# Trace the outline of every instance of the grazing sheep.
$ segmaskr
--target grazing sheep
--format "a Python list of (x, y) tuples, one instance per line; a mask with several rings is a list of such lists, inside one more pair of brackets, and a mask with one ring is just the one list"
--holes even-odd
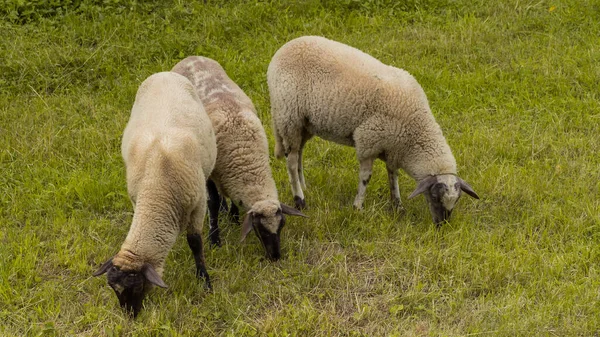
[(167, 287), (161, 277), (165, 260), (180, 231), (187, 229), (187, 241), (195, 259), (198, 277), (204, 278), (207, 289), (211, 287), (204, 260), (201, 233), (207, 202), (206, 179), (212, 172), (217, 155), (215, 135), (210, 121), (191, 83), (183, 76), (170, 72), (162, 72), (151, 76), (143, 82), (138, 90), (129, 121), (123, 135), (122, 152), (126, 167), (128, 193), (134, 206), (134, 216), (129, 232), (119, 252), (101, 266), (94, 276), (98, 276), (107, 272), (108, 283), (114, 290), (122, 307), (133, 312), (134, 318), (140, 312), (144, 296), (152, 286)]
[(397, 171), (400, 167), (418, 182), (418, 186), (408, 199), (424, 192), (434, 221), (438, 225), (448, 219), (462, 191), (475, 198), (479, 197), (468, 184), (456, 175), (456, 162), (438, 124), (431, 112), (425, 93), (415, 79), (406, 71), (387, 65), (355, 48), (322, 37), (306, 36), (289, 41), (277, 51), (269, 65), (267, 74), (276, 144), (275, 153), (278, 158), (287, 156), (287, 167), (296, 206), (299, 210), (305, 207), (305, 198), (302, 190), (305, 186), (302, 163), (302, 151), (307, 141), (315, 135), (337, 143), (355, 147), (360, 166), (358, 191), (354, 203), (355, 208), (362, 208), (366, 187), (371, 176), (373, 161), (378, 158), (386, 162), (393, 208), (402, 209), (397, 180)]
[(207, 185), (209, 192), (210, 238), (213, 244), (220, 245), (218, 225), (218, 217), (220, 202), (219, 193), (232, 200), (232, 212), (237, 213), (236, 203), (248, 211), (242, 226), (242, 241), (253, 228), (265, 248), (267, 259), (276, 260), (280, 258), (280, 232), (284, 225), (285, 219), (284, 214), (301, 216), (305, 215), (291, 207), (279, 202), (276, 186), (270, 170), (267, 137), (251, 101), (239, 87), (228, 76), (219, 63), (206, 57), (190, 56), (177, 64), (172, 70), (185, 76), (194, 84), (198, 94), (213, 124), (217, 141), (218, 154), (215, 168)]

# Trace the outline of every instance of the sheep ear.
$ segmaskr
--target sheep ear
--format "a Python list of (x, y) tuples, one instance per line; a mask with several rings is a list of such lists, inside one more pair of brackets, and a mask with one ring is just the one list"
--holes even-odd
[(283, 213), (288, 215), (306, 217), (304, 218), (308, 218), (309, 217), (298, 210), (292, 207), (282, 203), (280, 203), (280, 207), (281, 207)]
[(112, 261), (113, 259), (112, 257), (104, 263), (97, 271), (92, 274), (95, 277), (102, 275), (108, 271), (108, 269), (112, 267), (113, 265)]
[(252, 230), (253, 226), (253, 221), (254, 215), (252, 212), (248, 212), (246, 215), (242, 225), (242, 231), (241, 242), (243, 242), (250, 231)]
[(145, 263), (142, 268), (142, 273), (147, 280), (151, 283), (162, 288), (167, 288), (167, 286), (151, 264), (147, 263)]
[(463, 191), (472, 197), (476, 199), (480, 199), (479, 197), (470, 185), (460, 178), (458, 178), (459, 180), (461, 190)]
[(435, 176), (431, 176), (422, 180), (421, 180), (415, 190), (409, 195), (408, 199), (411, 199), (420, 194), (424, 192), (432, 185), (436, 182), (436, 178)]

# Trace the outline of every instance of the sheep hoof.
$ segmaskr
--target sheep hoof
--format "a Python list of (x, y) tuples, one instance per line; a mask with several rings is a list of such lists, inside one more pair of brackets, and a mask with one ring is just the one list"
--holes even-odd
[(301, 210), (306, 209), (306, 206), (305, 199), (303, 199), (298, 196), (294, 196), (295, 207), (296, 209)]
[(394, 212), (402, 215), (406, 213), (406, 209), (400, 204), (393, 204), (392, 207), (392, 211)]
[(213, 288), (211, 282), (209, 280), (205, 280), (204, 287), (205, 289), (208, 293), (212, 293), (213, 292)]
[(221, 247), (221, 243), (219, 230), (217, 229), (213, 230), (211, 230), (209, 234), (209, 238), (210, 240), (211, 246), (216, 247)]
[(206, 270), (197, 270), (196, 276), (199, 280), (203, 280), (204, 282), (204, 287), (207, 292), (212, 292), (213, 289), (211, 284), (210, 279)]

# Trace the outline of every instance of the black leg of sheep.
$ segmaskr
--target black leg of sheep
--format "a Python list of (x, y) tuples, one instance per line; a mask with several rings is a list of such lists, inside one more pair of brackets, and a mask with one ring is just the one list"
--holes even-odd
[(235, 223), (239, 225), (239, 210), (235, 203), (233, 201), (229, 210), (229, 216), (233, 219)]
[(218, 223), (219, 210), (221, 207), (221, 198), (218, 192), (217, 188), (215, 184), (212, 180), (207, 180), (208, 201), (209, 217), (209, 222), (210, 226), (209, 231), (209, 237), (211, 245), (221, 247), (220, 234)]
[(222, 212), (227, 212), (229, 211), (228, 202), (227, 204), (227, 199), (224, 197), (220, 197), (220, 206), (219, 211)]
[(202, 243), (202, 239), (201, 235), (197, 234), (189, 234), (187, 237), (188, 244), (192, 252), (194, 257), (197, 270), (196, 274), (197, 278), (203, 278), (205, 282), (205, 286), (208, 290), (212, 290), (212, 284), (211, 286), (209, 275), (206, 269), (203, 251)]

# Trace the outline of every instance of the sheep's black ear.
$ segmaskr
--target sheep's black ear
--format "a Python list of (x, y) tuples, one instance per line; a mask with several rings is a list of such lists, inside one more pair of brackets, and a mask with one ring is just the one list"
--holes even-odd
[(92, 275), (96, 277), (102, 275), (107, 272), (109, 268), (111, 268), (113, 265), (112, 261), (113, 259), (112, 257), (104, 263), (97, 271), (92, 274)]
[(253, 227), (253, 218), (254, 216), (252, 212), (248, 212), (246, 215), (242, 225), (242, 231), (241, 242), (243, 242), (248, 234), (252, 229)]
[(145, 263), (142, 268), (142, 273), (147, 280), (151, 283), (162, 288), (167, 288), (167, 286), (151, 264), (147, 263)]
[(296, 216), (300, 216), (308, 218), (309, 217), (293, 207), (287, 205), (282, 203), (280, 203), (280, 207), (281, 207), (283, 213), (289, 215)]
[(463, 191), (472, 197), (476, 199), (480, 199), (479, 197), (470, 185), (460, 178), (458, 178), (460, 183), (460, 187), (462, 191)]
[(416, 196), (426, 191), (430, 186), (434, 184), (437, 180), (435, 176), (431, 176), (422, 180), (421, 180), (415, 190), (409, 195), (408, 199), (411, 199)]

